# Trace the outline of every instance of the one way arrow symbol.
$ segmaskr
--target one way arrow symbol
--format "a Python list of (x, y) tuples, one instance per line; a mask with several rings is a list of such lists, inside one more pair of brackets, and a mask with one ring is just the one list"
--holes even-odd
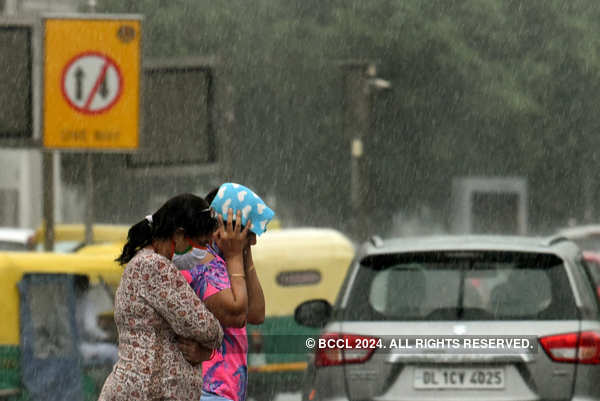
[(83, 96), (83, 79), (85, 75), (85, 73), (81, 67), (78, 67), (75, 72), (75, 76), (76, 80), (75, 85), (75, 97), (78, 101), (82, 100)]
[(107, 80), (107, 76), (105, 76), (99, 88), (99, 94), (105, 99), (108, 97), (109, 93), (108, 85)]

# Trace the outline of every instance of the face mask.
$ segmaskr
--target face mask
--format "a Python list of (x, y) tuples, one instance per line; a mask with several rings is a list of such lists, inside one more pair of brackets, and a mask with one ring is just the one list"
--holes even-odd
[(202, 262), (206, 257), (209, 252), (205, 249), (195, 247), (191, 247), (191, 248), (188, 252), (180, 254), (175, 253), (171, 261), (176, 265), (179, 270), (189, 270), (194, 268)]

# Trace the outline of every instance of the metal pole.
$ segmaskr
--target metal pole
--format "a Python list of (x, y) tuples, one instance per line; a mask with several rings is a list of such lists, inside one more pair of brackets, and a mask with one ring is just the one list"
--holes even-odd
[(85, 244), (92, 244), (93, 240), (93, 233), (94, 211), (94, 190), (93, 167), (93, 153), (86, 153), (86, 178), (85, 182), (86, 192), (86, 207), (85, 230)]
[[(85, 232), (85, 244), (93, 244), (93, 233), (94, 211), (94, 190), (93, 167), (93, 155), (89, 151), (86, 155), (86, 176), (85, 180), (86, 198)], [(96, 0), (88, 0), (87, 3), (89, 13), (94, 13), (96, 10)]]
[(366, 188), (364, 188), (365, 182), (362, 172), (363, 143), (361, 138), (353, 138), (351, 144), (351, 196), (353, 219), (353, 234), (356, 239), (363, 240), (368, 232), (364, 198)]
[(42, 151), (42, 164), (43, 186), (43, 203), (44, 227), (44, 251), (53, 251), (54, 247), (54, 227), (55, 223), (54, 212), (54, 153), (51, 151)]
[(351, 230), (353, 238), (360, 241), (365, 240), (370, 233), (368, 224), (366, 203), (365, 199), (369, 190), (365, 169), (365, 162), (363, 144), (363, 139), (369, 134), (370, 122), (370, 91), (368, 79), (374, 65), (364, 62), (353, 62), (342, 65), (345, 70), (345, 97), (344, 101), (345, 107), (345, 138), (350, 144), (351, 155), (350, 172), (350, 193), (352, 214), (351, 219), (352, 225)]

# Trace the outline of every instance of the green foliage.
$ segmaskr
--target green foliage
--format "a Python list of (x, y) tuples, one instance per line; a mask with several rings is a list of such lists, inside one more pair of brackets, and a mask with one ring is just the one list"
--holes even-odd
[[(459, 175), (520, 175), (528, 177), (531, 191), (531, 216), (534, 227), (541, 230), (583, 214), (581, 175), (589, 174), (596, 157), (598, 121), (595, 114), (600, 74), (600, 3), (594, 0), (259, 0), (250, 2), (239, 0), (103, 0), (101, 9), (112, 12), (139, 12), (145, 14), (144, 56), (149, 57), (219, 55), (234, 86), (237, 128), (235, 154), (239, 156), (239, 180), (276, 193), (300, 213), (296, 217), (305, 223), (338, 224), (348, 217), (348, 143), (343, 139), (341, 71), (336, 63), (345, 59), (377, 60), (380, 74), (394, 84), (392, 92), (376, 96), (373, 133), (366, 141), (370, 157), (371, 183), (365, 188), (373, 204), (375, 223), (385, 225), (393, 211), (417, 209), (425, 203), (437, 211), (439, 219), (447, 219), (451, 177)], [(266, 153), (258, 142), (268, 144)]]

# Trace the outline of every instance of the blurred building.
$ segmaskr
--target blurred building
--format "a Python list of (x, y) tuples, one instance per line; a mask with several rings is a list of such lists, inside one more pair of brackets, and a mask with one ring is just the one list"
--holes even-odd
[(4, 0), (4, 15), (14, 15), (35, 14), (47, 12), (75, 12), (82, 6), (87, 4), (87, 0)]
[[(227, 95), (226, 80), (217, 74), (216, 61), (212, 58), (193, 57), (182, 59), (144, 60), (141, 76), (143, 90), (141, 104), (140, 147), (135, 154), (114, 153), (93, 153), (91, 157), (92, 165), (93, 208), (94, 222), (125, 223), (133, 222), (159, 207), (168, 198), (178, 193), (190, 192), (202, 195), (227, 178), (226, 157), (223, 147), (228, 125), (233, 119), (233, 114), (223, 101)], [(18, 43), (28, 43), (26, 39), (16, 39), (10, 31), (1, 43), (12, 56), (0, 61), (0, 92), (7, 96), (0, 97), (0, 107), (8, 107), (18, 101), (26, 108), (33, 104), (31, 116), (22, 116), (23, 112), (3, 116), (0, 126), (0, 226), (37, 227), (42, 223), (43, 181), (42, 152), (38, 148), (12, 144), (5, 148), (3, 138), (11, 140), (10, 130), (33, 133), (33, 138), (40, 138), (41, 104), (41, 76), (41, 47), (39, 43), (21, 51)], [(86, 201), (87, 157), (85, 153), (52, 151), (54, 207), (55, 222), (83, 222), (88, 207)], [(3, 21), (40, 21), (39, 17), (46, 13), (68, 13), (95, 10), (96, 0), (0, 0), (0, 9)], [(31, 61), (17, 65), (15, 59), (26, 58), (33, 54)], [(34, 25), (33, 41), (38, 40)], [(28, 72), (31, 64), (33, 73)], [(17, 93), (24, 94), (17, 99)]]

